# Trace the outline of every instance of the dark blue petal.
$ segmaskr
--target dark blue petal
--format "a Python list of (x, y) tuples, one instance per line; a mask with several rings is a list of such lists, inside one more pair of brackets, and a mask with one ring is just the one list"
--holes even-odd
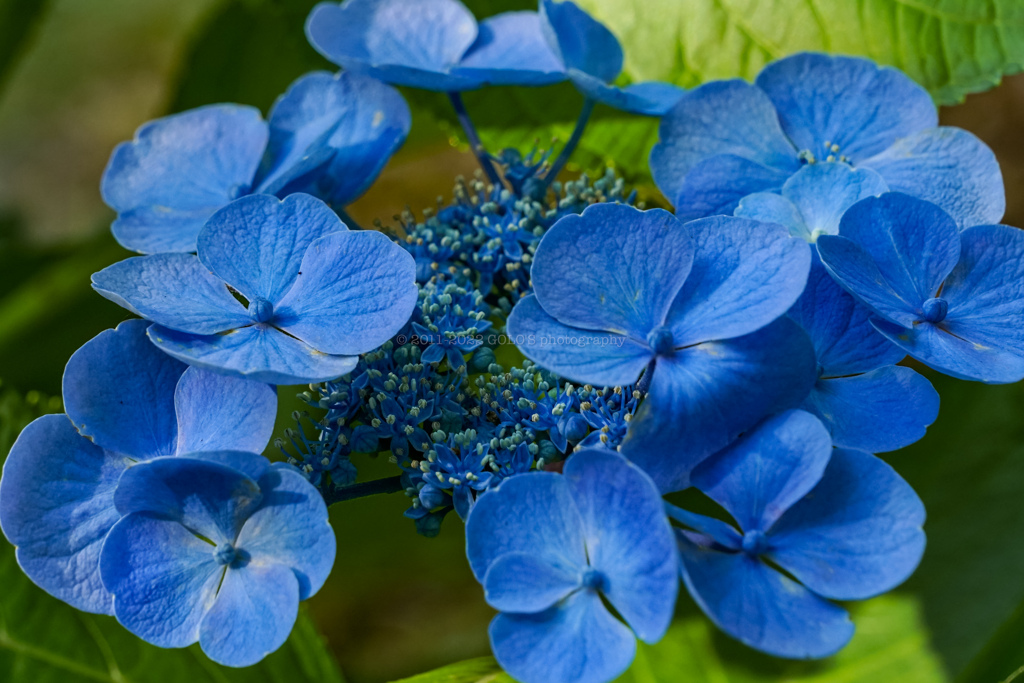
[(0, 525), (8, 539), (17, 549), (17, 562), (30, 579), (49, 593), (79, 609), (93, 613), (112, 614), (112, 597), (103, 586), (99, 571), (99, 561), (102, 544), (109, 530), (120, 517), (114, 507), (113, 494), (119, 477), (131, 463), (126, 457), (101, 449), (79, 434), (64, 415), (46, 415), (30, 423), (19, 436), (7, 457), (0, 482)]
[(69, 360), (64, 373), (62, 390), (66, 412), (80, 433), (101, 447), (138, 460), (175, 453), (178, 426), (175, 414), (175, 388), (186, 367), (163, 353), (150, 343), (145, 333), (148, 323), (140, 319), (122, 322), (116, 329), (103, 331), (76, 351)]
[(815, 366), (812, 347), (805, 333), (793, 321), (783, 318), (753, 334), (727, 341), (706, 343), (678, 351), (674, 356), (658, 359), (649, 394), (631, 422), (629, 432), (621, 447), (624, 454), (648, 473), (664, 493), (689, 487), (690, 471), (707, 456), (723, 448), (768, 415), (798, 406), (807, 395), (815, 381)]
[(675, 108), (664, 117), (660, 125), (660, 141), (651, 151), (650, 166), (656, 183), (666, 197), (673, 202), (680, 194), (685, 176), (700, 162), (717, 155), (732, 155), (784, 172), (776, 187), (781, 186), (787, 176), (801, 168), (796, 151), (781, 129), (774, 106), (762, 90), (739, 79), (707, 83), (685, 93)]
[[(327, 234), (348, 230), (335, 213), (321, 201), (308, 195), (296, 194), (281, 200), (269, 195), (251, 195), (235, 201), (212, 216), (198, 237), (198, 256), (203, 265), (240, 293), (251, 303), (258, 299), (267, 300), (276, 307), (295, 282), (300, 270), (300, 264), (310, 244)], [(204, 331), (182, 330), (200, 334)]]
[(924, 506), (912, 488), (886, 463), (874, 456), (860, 451), (836, 449), (822, 479), (808, 495), (789, 510), (769, 533), (769, 557), (817, 594), (838, 600), (856, 600), (869, 598), (892, 589), (904, 581), (919, 564), (925, 548), (925, 535), (921, 527), (926, 519)]
[(628, 205), (601, 203), (588, 207), (582, 214), (564, 216), (546, 233), (538, 246), (531, 270), (531, 279), (538, 302), (547, 313), (565, 325), (627, 335), (643, 343), (651, 331), (663, 324), (673, 300), (686, 280), (695, 253), (690, 231), (669, 212), (659, 209), (640, 211)]
[(539, 9), (543, 29), (550, 45), (567, 69), (577, 70), (608, 83), (615, 80), (622, 70), (624, 58), (621, 46), (610, 30), (570, 0), (559, 2), (552, 0), (540, 0)]
[(605, 582), (601, 589), (603, 594), (641, 640), (652, 644), (661, 639), (671, 622), (678, 588), (677, 563), (673, 534), (659, 493), (653, 482), (640, 469), (612, 451), (598, 448), (581, 450), (570, 457), (564, 468), (564, 475), (571, 487), (573, 497), (582, 517), (590, 566), (603, 574)]
[(215, 547), (197, 536), (176, 521), (161, 519), (137, 512), (122, 518), (111, 530), (104, 545), (100, 563), (104, 586), (115, 596), (114, 613), (120, 623), (133, 633), (151, 644), (161, 647), (184, 647), (198, 641), (201, 622), (215, 596), (226, 568), (215, 560)]
[(512, 310), (507, 323), (508, 336), (523, 354), (543, 367), (573, 381), (601, 386), (620, 386), (634, 383), (654, 355), (650, 348), (619, 334), (589, 331), (564, 325), (544, 311), (533, 294), (521, 299)]
[(769, 418), (727, 448), (704, 461), (691, 474), (691, 483), (727, 510), (744, 532), (767, 531), (780, 516), (819, 482), (832, 454), (832, 443), (825, 427), (815, 416), (800, 410), (791, 410)]
[(685, 92), (682, 88), (666, 83), (652, 81), (628, 85), (622, 88), (608, 84), (593, 76), (576, 70), (570, 70), (569, 75), (576, 88), (588, 98), (626, 112), (649, 116), (664, 116), (677, 104)]
[(518, 11), (498, 14), (480, 22), (477, 39), (452, 74), (465, 76), (489, 85), (503, 85), (538, 86), (562, 81), (566, 79), (565, 67), (545, 39), (539, 14), (532, 11)]
[(725, 632), (749, 646), (775, 656), (798, 659), (823, 658), (843, 648), (853, 635), (854, 627), (845, 610), (821, 598), (760, 561), (744, 553), (726, 553), (700, 548), (680, 534), (679, 545), (683, 568), (683, 579), (692, 597), (713, 622)]
[(338, 378), (354, 369), (359, 359), (355, 356), (328, 355), (318, 351), (301, 341), (270, 327), (255, 324), (223, 335), (202, 336), (182, 333), (156, 325), (149, 328), (150, 339), (163, 351), (191, 365), (267, 383), (280, 385), (316, 383)]
[(112, 228), (115, 237), (125, 248), (146, 253), (194, 250), (196, 237), (208, 217), (239, 195), (249, 191), (267, 143), (268, 129), (257, 108), (228, 104), (208, 106), (159, 119), (140, 127), (133, 141), (123, 143), (115, 149), (104, 173), (101, 189), (105, 202), (120, 214)]
[(868, 59), (812, 53), (800, 53), (774, 62), (765, 67), (756, 80), (757, 86), (766, 92), (778, 111), (782, 127), (798, 148), (810, 150), (821, 160), (826, 141), (839, 147), (834, 156), (844, 155), (856, 163), (884, 150), (898, 139), (938, 124), (936, 108), (928, 92), (903, 73), (891, 67), (881, 67)]
[(722, 340), (742, 336), (758, 330), (784, 314), (804, 291), (811, 260), (811, 251), (804, 241), (792, 237), (780, 226), (736, 217), (716, 216), (687, 223), (686, 227), (694, 240), (694, 260), (689, 276), (673, 302), (666, 323), (671, 328), (676, 348), (713, 340)]
[(671, 201), (675, 204), (677, 216), (684, 221), (715, 215), (731, 215), (743, 197), (753, 193), (776, 191), (781, 188), (791, 172), (770, 167), (734, 154), (720, 154), (698, 162), (681, 182), (679, 192)]
[(242, 667), (253, 665), (278, 648), (287, 640), (298, 614), (299, 592), (296, 577), (288, 568), (280, 565), (261, 565), (253, 562), (244, 566), (228, 568), (215, 600), (200, 624), (199, 641), (204, 653), (214, 661), (225, 666)]
[(544, 611), (581, 586), (582, 573), (576, 568), (568, 568), (551, 564), (531, 553), (525, 552), (510, 552), (502, 555), (491, 564), (484, 579), (487, 603), (499, 611), (529, 614)]
[(874, 452), (887, 452), (907, 446), (923, 437), (927, 427), (937, 419), (939, 408), (939, 395), (925, 378), (908, 367), (886, 366), (860, 375), (819, 379), (812, 391), (801, 407), (817, 416), (828, 428), (835, 446)]
[(112, 265), (92, 275), (92, 286), (98, 293), (141, 317), (180, 331), (195, 334), (213, 334), (253, 323), (244, 306), (231, 295), (224, 283), (210, 272), (193, 254), (165, 253), (127, 259)]
[(922, 131), (898, 141), (890, 148), (865, 161), (862, 165), (878, 172), (891, 189), (933, 202), (949, 214), (961, 228), (1000, 221), (1005, 211), (1005, 198), (1002, 175), (995, 155), (987, 146), (971, 133), (957, 128), (941, 127)]
[(316, 240), (305, 252), (295, 284), (281, 300), (277, 325), (322, 353), (345, 355), (355, 355), (372, 351), (396, 334), (408, 321), (416, 304), (418, 293), (415, 277), (415, 261), (409, 253), (382, 233), (375, 231), (335, 233)]
[(559, 604), (540, 614), (521, 614), (501, 613), (492, 621), (489, 631), (493, 654), (501, 666), (512, 678), (529, 683), (603, 683), (612, 680), (627, 669), (635, 656), (636, 640), (628, 628), (608, 612), (597, 593), (581, 589)]
[(276, 390), (268, 384), (219, 374), (198, 368), (188, 368), (182, 376), (175, 389), (174, 400), (178, 426), (176, 453), (227, 450), (235, 450), (259, 453), (265, 449), (273, 433), (277, 407)]

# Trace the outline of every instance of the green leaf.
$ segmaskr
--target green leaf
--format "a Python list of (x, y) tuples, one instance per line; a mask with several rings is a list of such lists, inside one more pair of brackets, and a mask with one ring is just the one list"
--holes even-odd
[(513, 683), (513, 679), (504, 673), (492, 657), (481, 657), (446, 666), (436, 670), (397, 681), (392, 683)]
[(44, 14), (49, 5), (49, 0), (0, 0), (0, 85), (2, 85), (21, 52), (25, 43), (31, 38), (36, 23)]

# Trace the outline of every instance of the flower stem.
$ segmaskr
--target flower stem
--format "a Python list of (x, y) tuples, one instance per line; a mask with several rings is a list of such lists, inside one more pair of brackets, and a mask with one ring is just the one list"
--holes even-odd
[(391, 477), (383, 478), (334, 489), (333, 491), (324, 493), (325, 503), (329, 506), (335, 503), (380, 494), (400, 492), (404, 490), (401, 480), (401, 474)]
[(593, 99), (586, 98), (578, 118), (573, 132), (568, 142), (563, 148), (561, 152), (544, 178), (545, 187), (549, 186), (555, 179), (567, 162), (578, 145), (581, 138), (588, 123), (596, 103)]
[(500, 186), (501, 180), (490, 157), (484, 148), (477, 132), (467, 112), (460, 93), (456, 92), (449, 92), (448, 94), (459, 121), (466, 135), (471, 148), (484, 172), (492, 184)]
[(363, 230), (363, 229), (351, 216), (343, 207), (332, 207), (347, 228), (354, 231)]

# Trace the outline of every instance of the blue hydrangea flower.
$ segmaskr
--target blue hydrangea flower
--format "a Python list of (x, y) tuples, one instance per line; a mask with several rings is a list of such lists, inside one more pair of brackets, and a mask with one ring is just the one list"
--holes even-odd
[(429, 470), (423, 474), (423, 481), (432, 487), (450, 492), (455, 512), (463, 519), (467, 518), (473, 506), (476, 494), (487, 489), (490, 484), (492, 473), (484, 470), (488, 459), (487, 447), (480, 443), (453, 448), (438, 442), (427, 455), (426, 466)]
[(876, 331), (870, 321), (872, 314), (835, 283), (819, 261), (815, 259), (803, 294), (789, 314), (807, 333), (814, 345), (818, 364), (818, 379), (801, 408), (817, 416), (829, 430), (833, 444), (837, 447), (862, 450), (874, 453), (896, 450), (917, 441), (938, 416), (939, 395), (925, 378), (910, 368), (895, 365), (907, 354)]
[(752, 85), (741, 80), (713, 81), (686, 93), (661, 124), (659, 144), (651, 152), (650, 167), (658, 185), (682, 218), (732, 212), (741, 198), (755, 192), (778, 192), (789, 178), (807, 164), (843, 164), (876, 172), (890, 189), (932, 201), (951, 214), (961, 227), (999, 221), (1006, 207), (1001, 174), (993, 153), (971, 133), (953, 127), (939, 127), (935, 105), (926, 91), (902, 73), (890, 67), (880, 67), (867, 59), (801, 53), (768, 64)]
[(797, 325), (783, 316), (805, 287), (811, 252), (804, 241), (789, 237), (782, 227), (734, 217), (713, 217), (684, 224), (664, 210), (641, 211), (625, 205), (600, 204), (562, 219), (541, 238), (532, 267), (534, 295), (523, 298), (512, 311), (507, 325), (510, 338), (532, 361), (568, 379), (605, 387), (634, 385), (643, 371), (649, 395), (636, 414), (621, 450), (650, 474), (663, 491), (686, 488), (688, 471), (704, 457), (718, 450), (772, 412), (799, 405), (813, 384), (815, 367), (811, 343)]
[(467, 290), (454, 283), (446, 283), (440, 279), (426, 283), (420, 289), (420, 320), (412, 322), (412, 328), (426, 346), (421, 357), (422, 363), (438, 363), (446, 358), (450, 368), (458, 368), (466, 365), (464, 356), (484, 344), (478, 335), (490, 329), (492, 323), (486, 319), (491, 311), (480, 292)]
[[(293, 194), (281, 200), (269, 195), (252, 195), (236, 200), (213, 215), (198, 237), (198, 255), (171, 253), (129, 258), (93, 275), (93, 287), (104, 296), (155, 323), (148, 335), (159, 348), (188, 364), (277, 384), (292, 384), (327, 381), (353, 370), (360, 355), (381, 345), (405, 325), (416, 303), (415, 266), (410, 254), (377, 231), (348, 231), (337, 215), (321, 201), (305, 194)], [(247, 300), (243, 304), (232, 292)]]
[(389, 83), (443, 92), (455, 92), (475, 89), (487, 84), (532, 86), (565, 80), (564, 68), (545, 42), (538, 13), (526, 11), (499, 14), (478, 24), (470, 11), (458, 0), (346, 0), (342, 2), (322, 2), (314, 8), (307, 20), (306, 34), (313, 47), (328, 59), (350, 71), (369, 75)]
[(197, 236), (207, 219), (234, 199), (254, 192), (284, 196), (296, 192), (308, 192), (339, 207), (354, 201), (372, 184), (386, 163), (406, 138), (411, 122), (408, 106), (397, 91), (375, 80), (348, 73), (313, 72), (298, 79), (275, 104), (267, 121), (252, 107), (227, 104), (207, 106), (158, 119), (140, 127), (132, 141), (121, 143), (113, 152), (100, 185), (105, 202), (119, 214), (111, 229), (117, 241), (128, 249), (144, 253), (195, 251)]
[[(602, 683), (614, 679), (630, 665), (636, 651), (636, 637), (651, 644), (661, 638), (671, 622), (678, 585), (676, 555), (671, 531), (656, 486), (643, 472), (615, 453), (602, 449), (587, 449), (574, 454), (565, 464), (564, 475), (542, 472), (511, 478), (478, 499), (466, 525), (467, 555), (474, 574), (484, 587), (487, 603), (500, 611), (488, 629), (495, 658), (512, 677), (524, 683)], [(615, 609), (622, 622), (605, 607), (602, 598)]]
[(277, 406), (275, 389), (267, 385), (190, 368), (161, 352), (146, 339), (146, 322), (134, 319), (96, 336), (72, 355), (63, 374), (63, 396), (67, 415), (45, 415), (27, 426), (11, 449), (0, 482), (0, 527), (17, 550), (18, 563), (35, 584), (72, 606), (89, 612), (112, 614), (111, 596), (99, 579), (100, 550), (110, 529), (119, 518), (112, 499), (120, 476), (135, 464), (160, 456), (232, 448), (261, 451), (271, 438)]
[(1004, 225), (979, 225), (960, 232), (952, 218), (936, 205), (899, 193), (890, 193), (855, 204), (843, 217), (839, 236), (822, 236), (818, 241), (819, 256), (834, 278), (877, 316), (871, 322), (887, 339), (918, 360), (951, 376), (993, 383), (1015, 382), (1024, 378), (1024, 232)]
[(569, 78), (580, 92), (589, 99), (632, 113), (653, 116), (664, 116), (679, 102), (685, 91), (677, 86), (660, 82), (642, 82), (623, 87), (611, 85), (623, 70), (624, 55), (620, 43), (608, 29), (572, 1), (540, 0), (539, 7), (545, 37), (562, 63)]
[[(677, 531), (684, 583), (696, 602), (720, 629), (750, 646), (781, 658), (820, 658), (835, 653), (847, 643), (855, 630), (845, 610), (829, 600), (862, 600), (887, 591), (902, 583), (916, 568), (924, 552), (924, 507), (914, 491), (890, 466), (874, 456), (857, 450), (833, 449), (825, 428), (810, 413), (791, 411), (772, 418), (693, 470), (692, 483), (731, 514), (735, 525), (675, 508), (669, 514), (690, 529)], [(774, 567), (784, 569), (795, 581)]]
[(198, 641), (206, 654), (217, 663), (238, 667), (252, 665), (284, 644), (298, 614), (298, 603), (316, 593), (329, 575), (335, 556), (335, 540), (323, 498), (304, 478), (286, 466), (274, 467), (259, 455), (228, 451), (189, 457), (158, 458), (132, 468), (123, 474), (113, 498), (121, 518), (111, 529), (100, 556), (103, 585), (114, 597), (114, 613), (120, 623), (144, 640), (161, 647), (183, 647)]

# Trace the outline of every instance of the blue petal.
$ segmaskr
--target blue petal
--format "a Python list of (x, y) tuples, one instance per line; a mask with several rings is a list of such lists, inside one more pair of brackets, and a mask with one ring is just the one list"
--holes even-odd
[(567, 68), (579, 71), (606, 82), (614, 81), (622, 70), (624, 58), (621, 46), (611, 31), (572, 1), (555, 2), (551, 0), (540, 0), (539, 9), (543, 29), (550, 45)]
[(214, 546), (196, 536), (176, 521), (160, 519), (140, 512), (123, 517), (111, 530), (103, 547), (100, 565), (104, 586), (115, 596), (114, 613), (120, 623), (133, 633), (151, 644), (161, 647), (184, 647), (198, 641), (200, 623), (213, 601), (224, 573), (224, 566), (216, 563)]
[(415, 277), (415, 261), (409, 253), (382, 233), (374, 231), (337, 232), (315, 241), (303, 257), (295, 284), (281, 300), (276, 325), (324, 354), (355, 355), (372, 351), (396, 334), (408, 321), (415, 307), (418, 295)]
[(477, 39), (453, 72), (457, 75), (463, 75), (489, 85), (505, 85), (538, 86), (562, 81), (566, 79), (565, 67), (549, 45), (543, 34), (541, 18), (536, 11), (517, 11), (498, 14), (480, 22)]
[(774, 62), (765, 67), (756, 79), (757, 86), (766, 92), (778, 111), (782, 127), (799, 149), (808, 149), (822, 160), (826, 141), (838, 146), (835, 156), (844, 155), (857, 163), (889, 147), (898, 139), (938, 124), (937, 110), (928, 92), (903, 73), (891, 67), (881, 67), (868, 59), (812, 53), (800, 53)]
[(800, 168), (797, 151), (782, 132), (774, 106), (762, 90), (739, 79), (707, 83), (685, 93), (675, 108), (662, 119), (660, 126), (660, 141), (651, 151), (650, 166), (657, 185), (668, 199), (673, 202), (680, 194), (685, 176), (700, 162), (717, 155), (733, 155), (785, 172), (778, 183), (779, 187), (787, 176)]
[(269, 117), (270, 133), (267, 156), (270, 161), (260, 180), (262, 191), (282, 196), (293, 192), (304, 191), (342, 207), (355, 200), (372, 184), (393, 154), (405, 140), (411, 125), (410, 109), (399, 92), (375, 79), (348, 72), (337, 73), (314, 72), (297, 79), (275, 104)]
[(938, 416), (939, 396), (927, 379), (909, 368), (898, 366), (887, 366), (859, 375), (819, 380), (801, 408), (818, 416), (828, 429), (835, 447), (851, 448), (878, 453), (896, 450), (915, 442), (924, 436), (926, 429)]
[(865, 161), (863, 165), (879, 173), (891, 189), (933, 202), (950, 214), (961, 228), (980, 224), (997, 223), (1003, 216), (1005, 209), (1005, 198), (1002, 175), (995, 155), (987, 146), (971, 133), (957, 128), (941, 127), (920, 132), (898, 141), (890, 148)]
[(194, 334), (213, 334), (252, 323), (250, 317), (242, 304), (231, 295), (223, 282), (211, 273), (191, 254), (166, 253), (126, 259), (107, 267), (92, 276), (92, 286), (98, 293), (139, 316), (177, 330)]
[[(148, 323), (141, 320), (128, 320), (112, 330), (105, 330), (84, 345), (71, 356), (65, 369), (62, 388), (66, 412), (81, 434), (103, 448), (137, 459), (174, 454), (176, 446), (177, 426), (174, 401), (175, 387), (186, 368), (151, 344), (145, 334)], [(130, 392), (131, 400), (125, 400), (125, 391)]]
[(678, 570), (674, 539), (659, 492), (652, 481), (638, 468), (619, 455), (606, 449), (585, 449), (572, 455), (564, 467), (564, 474), (571, 487), (573, 497), (582, 517), (590, 565), (603, 574), (608, 583), (600, 590), (642, 641), (656, 643), (665, 633), (672, 619), (678, 587)]
[(588, 98), (625, 112), (649, 116), (664, 116), (677, 104), (685, 92), (682, 88), (666, 83), (654, 81), (632, 84), (622, 88), (608, 84), (593, 76), (576, 70), (570, 70), (569, 75), (576, 88)]
[(388, 83), (439, 91), (455, 91), (479, 87), (479, 80), (448, 74), (478, 37), (477, 20), (458, 0), (347, 0), (342, 3), (322, 2), (313, 9), (306, 23), (306, 34), (313, 47), (328, 59), (350, 71), (372, 76)]
[(582, 574), (575, 568), (569, 568), (553, 565), (528, 552), (513, 552), (503, 554), (491, 564), (484, 578), (487, 604), (500, 611), (530, 614), (544, 611), (581, 586)]
[(835, 377), (860, 373), (900, 362), (906, 353), (878, 333), (870, 322), (871, 313), (833, 280), (819, 260), (814, 258), (805, 290), (795, 305), (790, 309), (789, 314), (807, 333), (813, 343), (821, 377)]
[(873, 324), (880, 333), (907, 353), (919, 361), (945, 374), (963, 379), (997, 384), (1018, 382), (1024, 378), (1024, 357), (1018, 352), (1006, 350), (952, 334), (938, 326), (928, 323), (920, 323), (909, 329), (880, 320), (874, 320)]
[(707, 216), (732, 214), (742, 199), (749, 194), (780, 190), (791, 172), (769, 167), (734, 154), (723, 154), (710, 157), (697, 163), (682, 182), (678, 194), (670, 200), (675, 204), (677, 217), (683, 220), (690, 220)]
[(547, 313), (565, 325), (627, 335), (643, 343), (651, 331), (663, 324), (673, 300), (686, 280), (695, 253), (689, 230), (669, 212), (659, 209), (644, 212), (623, 204), (594, 204), (579, 215), (564, 216), (546, 233), (538, 246), (531, 270), (531, 278), (537, 299)]
[(836, 449), (822, 479), (806, 498), (794, 505), (778, 522), (768, 536), (770, 544), (769, 557), (817, 594), (838, 600), (857, 600), (869, 598), (892, 589), (909, 577), (921, 560), (925, 545), (925, 535), (921, 527), (926, 519), (924, 506), (912, 488), (886, 463), (874, 456), (860, 451)]
[(562, 475), (544, 472), (521, 475), (507, 479), (497, 488), (480, 497), (469, 516), (466, 526), (466, 550), (469, 563), (477, 580), (483, 583), (489, 567), (502, 555), (515, 552), (527, 552), (550, 565), (567, 570), (583, 571), (587, 564), (582, 522), (568, 486)]
[(815, 379), (813, 350), (807, 337), (794, 322), (783, 318), (753, 334), (727, 341), (706, 343), (678, 351), (674, 356), (658, 359), (648, 397), (636, 413), (622, 447), (622, 453), (647, 472), (664, 493), (688, 488), (690, 471), (707, 456), (721, 449), (770, 414), (798, 406), (811, 389)]
[(113, 497), (119, 514), (144, 513), (175, 521), (217, 543), (234, 542), (245, 520), (260, 504), (262, 497), (258, 484), (242, 472), (218, 462), (183, 456), (157, 458), (135, 466), (124, 473)]
[(787, 229), (790, 235), (812, 242), (812, 235), (799, 209), (793, 202), (779, 194), (772, 192), (756, 192), (746, 196), (741, 199), (733, 212), (735, 216), (747, 218), (762, 222), (779, 224)]
[(328, 521), (326, 506), (322, 497), (304, 477), (293, 471), (270, 469), (258, 481), (263, 497), (260, 508), (251, 514), (243, 526), (237, 540), (237, 547), (247, 551), (256, 565), (278, 564), (288, 567), (295, 573), (299, 585), (298, 598), (304, 600), (316, 593), (329, 575), (335, 559), (336, 546), (334, 533)]
[(800, 410), (792, 410), (771, 417), (724, 450), (707, 459), (692, 472), (691, 483), (727, 510), (744, 531), (767, 531), (783, 513), (810, 491), (820, 480), (832, 454), (832, 443), (825, 427), (815, 416)]
[(244, 566), (228, 568), (215, 600), (200, 624), (199, 641), (204, 653), (214, 661), (225, 666), (242, 667), (253, 665), (278, 648), (287, 640), (298, 614), (299, 593), (296, 578), (287, 568), (279, 565), (261, 566), (256, 563), (250, 563)]
[(854, 169), (842, 163), (819, 163), (806, 166), (787, 180), (782, 190), (783, 195), (798, 207), (808, 234), (804, 238), (813, 241), (821, 234), (839, 234), (840, 219), (850, 207), (862, 199), (884, 193), (889, 189), (880, 176), (875, 172), (865, 168)]
[(888, 282), (868, 252), (855, 242), (840, 236), (822, 235), (817, 242), (818, 255), (829, 274), (859, 302), (876, 314), (898, 322), (900, 328), (913, 326), (920, 316), (922, 301), (912, 292), (905, 298)]
[(49, 593), (79, 609), (93, 613), (112, 614), (111, 596), (100, 580), (99, 561), (103, 540), (119, 516), (113, 504), (113, 493), (119, 478), (130, 462), (126, 457), (102, 449), (77, 433), (64, 415), (46, 415), (35, 420), (22, 431), (8, 455), (0, 482), (0, 525), (10, 542), (17, 547), (17, 562), (30, 579)]
[(501, 667), (516, 680), (532, 683), (604, 683), (612, 680), (627, 669), (635, 656), (636, 640), (628, 628), (609, 613), (596, 593), (584, 590), (574, 594), (558, 605), (540, 614), (519, 614), (501, 613), (492, 621), (489, 631), (493, 654)]
[[(198, 237), (198, 256), (203, 265), (235, 289), (251, 302), (259, 298), (267, 300), (276, 306), (296, 281), (302, 259), (311, 243), (327, 234), (348, 230), (335, 213), (321, 201), (308, 195), (296, 194), (281, 200), (269, 195), (251, 195), (237, 200), (213, 215)], [(210, 332), (182, 329), (197, 334)]]
[(226, 450), (248, 451), (258, 453), (265, 449), (272, 435), (277, 412), (277, 397), (275, 389), (267, 384), (214, 373), (198, 368), (188, 368), (182, 376), (175, 389), (174, 400), (178, 424), (177, 453)]
[(208, 217), (240, 194), (248, 192), (263, 155), (268, 136), (267, 127), (256, 108), (226, 104), (208, 106), (159, 119), (140, 127), (133, 141), (120, 144), (114, 151), (104, 173), (101, 186), (104, 201), (120, 214), (112, 229), (115, 237), (125, 248), (146, 253), (194, 250), (196, 237)]
[(523, 354), (546, 369), (572, 381), (603, 386), (620, 386), (634, 383), (654, 355), (650, 348), (619, 334), (589, 331), (564, 325), (544, 311), (538, 302), (536, 296), (531, 294), (522, 298), (513, 309), (507, 321), (507, 329), (510, 339)]
[(742, 218), (721, 216), (698, 220), (686, 224), (694, 243), (694, 260), (689, 276), (673, 302), (667, 318), (677, 348), (706, 341), (734, 338), (756, 331), (783, 315), (799, 297), (805, 286), (811, 261), (810, 249), (804, 241), (793, 238), (779, 226)]
[(683, 568), (683, 579), (692, 597), (713, 622), (725, 632), (749, 646), (775, 656), (798, 659), (824, 658), (840, 650), (853, 636), (854, 626), (845, 610), (821, 598), (758, 560), (743, 553), (726, 553), (699, 548), (680, 534), (679, 545)]
[(200, 336), (177, 332), (157, 325), (149, 329), (149, 337), (161, 350), (191, 365), (266, 383), (282, 385), (314, 383), (332, 380), (346, 374), (356, 367), (358, 357), (325, 354), (290, 336), (270, 327), (253, 325), (221, 335)]

